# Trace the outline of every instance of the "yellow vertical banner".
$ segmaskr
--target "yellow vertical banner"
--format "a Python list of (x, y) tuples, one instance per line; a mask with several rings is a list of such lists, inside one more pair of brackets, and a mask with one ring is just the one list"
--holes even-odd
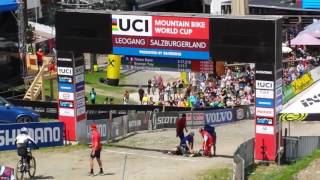
[(184, 84), (189, 84), (188, 75), (188, 73), (186, 72), (181, 72), (180, 75), (181, 79), (183, 80)]
[(117, 86), (119, 84), (120, 72), (121, 60), (121, 56), (117, 55), (115, 55), (111, 54), (107, 56), (107, 83), (108, 85)]

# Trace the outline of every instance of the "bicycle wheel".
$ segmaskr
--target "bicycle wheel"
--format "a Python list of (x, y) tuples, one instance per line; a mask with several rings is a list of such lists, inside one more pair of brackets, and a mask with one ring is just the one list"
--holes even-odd
[(32, 156), (31, 160), (30, 158), (29, 171), (28, 171), (30, 178), (31, 176), (31, 178), (35, 176), (36, 170), (36, 161), (34, 157)]
[(18, 180), (22, 180), (24, 175), (24, 166), (22, 160), (19, 160), (17, 164), (16, 171), (16, 179)]

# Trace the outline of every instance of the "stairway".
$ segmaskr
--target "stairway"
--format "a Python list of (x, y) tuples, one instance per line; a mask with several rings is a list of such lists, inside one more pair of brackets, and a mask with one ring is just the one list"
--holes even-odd
[[(48, 64), (46, 64), (41, 67), (41, 68), (30, 87), (28, 89), (23, 99), (25, 100), (29, 100), (34, 101), (32, 100), (37, 100), (41, 94), (42, 90), (43, 88), (44, 90), (44, 84), (43, 84), (45, 79), (52, 79), (57, 77), (57, 73), (49, 74), (48, 69)], [(44, 95), (41, 96), (44, 97)]]

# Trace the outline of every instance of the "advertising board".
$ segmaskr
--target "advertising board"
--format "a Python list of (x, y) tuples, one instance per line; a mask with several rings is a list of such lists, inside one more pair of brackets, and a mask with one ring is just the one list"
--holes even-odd
[(256, 88), (259, 89), (268, 89), (273, 90), (274, 88), (274, 82), (272, 81), (268, 81), (256, 80)]
[(272, 108), (268, 108), (256, 107), (256, 116), (270, 117), (274, 117), (274, 109)]
[(274, 91), (272, 90), (258, 89), (256, 89), (256, 98), (264, 98), (273, 99), (274, 97)]
[(235, 120), (234, 116), (233, 109), (220, 109), (222, 110), (206, 111), (205, 112), (205, 124), (208, 125), (213, 125), (226, 123), (231, 122)]
[(63, 144), (63, 131), (64, 133), (63, 123), (59, 122), (49, 122), (45, 123), (32, 123), (10, 124), (1, 124), (0, 127), (0, 151), (7, 150), (11, 150), (16, 149), (15, 140), (16, 136), (20, 133), (20, 129), (23, 127), (27, 127), (29, 131), (29, 135), (33, 138), (39, 147), (45, 147), (62, 146)]
[(135, 56), (156, 57), (171, 58), (207, 60), (209, 59), (209, 18), (172, 17), (168, 16), (152, 16), (120, 15), (112, 15), (112, 35), (113, 53), (117, 54)]
[(59, 100), (73, 101), (74, 99), (74, 93), (66, 92), (60, 92), (58, 93), (59, 95)]
[(272, 108), (274, 105), (274, 100), (272, 99), (258, 98), (256, 98), (256, 105), (257, 107), (261, 107)]
[(58, 83), (58, 88), (59, 92), (66, 92), (73, 93), (74, 91), (74, 85), (73, 84), (65, 83)]

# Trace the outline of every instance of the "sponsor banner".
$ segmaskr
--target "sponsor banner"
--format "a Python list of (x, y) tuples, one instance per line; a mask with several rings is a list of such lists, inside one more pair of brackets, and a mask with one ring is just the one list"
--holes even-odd
[(85, 80), (85, 75), (83, 74), (78, 74), (80, 75), (76, 75), (75, 78), (75, 82), (76, 84), (82, 82), (86, 81)]
[(262, 70), (256, 70), (256, 74), (270, 75), (274, 74), (273, 73), (272, 71)]
[(180, 116), (179, 117), (179, 112), (160, 112), (158, 113), (153, 113), (152, 124), (152, 129), (172, 128), (175, 128), (176, 126), (176, 121)]
[(280, 87), (275, 90), (276, 92), (276, 97), (282, 96), (282, 87)]
[(180, 17), (158, 16), (153, 16), (152, 27), (153, 33), (152, 35), (155, 37), (181, 38), (182, 39), (209, 39), (209, 19), (207, 18), (198, 18)]
[(72, 84), (62, 83), (58, 83), (58, 88), (60, 92), (70, 92), (70, 93), (74, 92), (74, 85)]
[(220, 109), (222, 110), (206, 111), (205, 112), (205, 124), (208, 125), (213, 125), (227, 123), (231, 122), (235, 120), (234, 116), (233, 109)]
[(282, 95), (281, 95), (277, 97), (276, 96), (276, 101), (275, 106), (283, 105), (282, 104)]
[(274, 135), (274, 127), (272, 126), (260, 125), (256, 125), (256, 133), (259, 134)]
[(78, 116), (82, 115), (86, 113), (86, 109), (85, 106), (83, 106), (81, 107), (76, 109), (76, 115)]
[(76, 92), (78, 92), (84, 90), (85, 86), (85, 85), (84, 81), (81, 82), (76, 84)]
[(74, 68), (74, 74), (76, 75), (83, 74), (85, 72), (85, 68), (82, 64), (81, 66), (78, 66)]
[(95, 124), (97, 125), (97, 129), (100, 134), (102, 142), (110, 139), (110, 134), (109, 136), (108, 132), (110, 128), (109, 127), (110, 125), (106, 122), (109, 122), (105, 119), (100, 119), (102, 120), (90, 120), (79, 122), (81, 123), (85, 123), (85, 131), (81, 130), (76, 133), (81, 132), (81, 137), (86, 137), (86, 141), (87, 143), (91, 143), (91, 127), (90, 129), (91, 124)]
[(249, 118), (246, 112), (246, 108), (245, 106), (243, 107), (239, 107), (235, 108), (235, 117), (237, 121), (240, 120), (248, 119)]
[(272, 90), (256, 89), (256, 98), (262, 98), (273, 99), (274, 97), (274, 91)]
[(146, 113), (129, 113), (128, 116), (128, 132), (132, 132), (144, 130), (148, 130), (149, 126), (150, 114)]
[(81, 99), (77, 99), (76, 104), (77, 108), (81, 108), (79, 107), (85, 106), (85, 98), (79, 98)]
[(39, 147), (45, 147), (62, 146), (63, 144), (63, 137), (64, 139), (63, 132), (64, 132), (63, 123), (59, 122), (48, 122), (44, 123), (32, 123), (10, 124), (1, 124), (0, 127), (0, 151), (7, 150), (12, 150), (16, 149), (15, 140), (17, 135), (20, 134), (20, 129), (23, 127), (27, 127), (29, 131), (29, 135), (33, 138)]
[(116, 47), (130, 47), (141, 48), (160, 49), (164, 49), (181, 50), (202, 51), (209, 51), (209, 41), (207, 40), (195, 39), (178, 39), (174, 38), (172, 39), (166, 38), (148, 37), (126, 36), (119, 36), (114, 35), (112, 38), (113, 46)]
[(276, 83), (275, 88), (282, 87), (283, 81), (282, 77), (281, 79), (280, 77), (278, 80), (277, 78), (275, 85)]
[(274, 82), (272, 81), (268, 81), (256, 80), (256, 89), (268, 89), (273, 90), (274, 88)]
[(274, 106), (274, 102), (273, 99), (256, 98), (256, 106), (259, 107), (263, 107), (272, 108)]
[(71, 76), (73, 75), (73, 68), (69, 67), (57, 67), (58, 75), (62, 75)]
[(59, 107), (66, 108), (74, 108), (74, 103), (70, 101), (61, 101), (60, 99), (59, 103)]
[(256, 124), (263, 125), (272, 125), (273, 123), (273, 118), (265, 117), (256, 117)]
[(270, 117), (274, 117), (274, 109), (272, 108), (268, 108), (256, 107), (256, 116)]
[(64, 92), (59, 92), (59, 100), (63, 100), (72, 101), (74, 100), (74, 93)]
[(279, 120), (284, 121), (320, 121), (320, 114), (318, 113), (281, 113), (279, 119)]
[(276, 111), (276, 114), (278, 114), (282, 111), (283, 107), (283, 105), (279, 105), (275, 107)]
[(73, 65), (72, 59), (70, 58), (58, 58), (57, 62), (57, 66), (60, 67), (72, 67)]
[(155, 57), (166, 58), (178, 58), (183, 59), (202, 60), (208, 60), (209, 58), (209, 52), (197, 51), (176, 50), (161, 49), (157, 49), (137, 48), (117, 47), (113, 47), (113, 53), (115, 54), (119, 54), (133, 56)]
[(71, 83), (72, 85), (73, 81), (73, 78), (70, 76), (58, 76), (58, 82), (61, 83)]
[(75, 115), (75, 109), (67, 108), (59, 108), (59, 115), (61, 116), (70, 117), (74, 117)]
[(301, 77), (295, 80), (291, 83), (294, 93), (297, 94), (301, 92), (307, 88), (308, 87), (312, 85), (314, 81), (312, 78), (311, 74), (309, 73), (304, 74), (302, 77)]
[(122, 117), (116, 117), (118, 118), (113, 118), (111, 124), (111, 138), (116, 138), (122, 136), (126, 135), (125, 134), (124, 127), (124, 118)]
[(84, 90), (80, 90), (82, 91), (75, 92), (76, 96), (76, 99), (85, 98), (85, 91)]
[(126, 15), (112, 15), (112, 35), (118, 35), (137, 36), (152, 36), (152, 16), (146, 16)]
[(284, 103), (286, 103), (296, 95), (293, 89), (291, 84), (284, 86), (283, 89), (283, 99)]
[(205, 113), (203, 112), (193, 112), (191, 113), (186, 113), (186, 117), (187, 125), (190, 126), (203, 126), (205, 121)]

